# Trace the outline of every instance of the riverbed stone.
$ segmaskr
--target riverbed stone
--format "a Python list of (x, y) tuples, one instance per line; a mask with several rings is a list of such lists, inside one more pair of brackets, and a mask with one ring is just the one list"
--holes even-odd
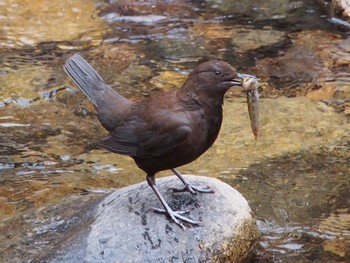
[(186, 216), (202, 222), (200, 226), (186, 225), (184, 229), (169, 220), (165, 215), (153, 212), (154, 207), (162, 207), (155, 195), (145, 182), (120, 189), (113, 192), (102, 201), (97, 208), (95, 220), (91, 224), (75, 234), (73, 239), (60, 246), (61, 248), (49, 258), (44, 259), (45, 262), (180, 262), (241, 262), (247, 259), (258, 240), (258, 233), (256, 223), (246, 199), (237, 191), (225, 183), (213, 178), (189, 175), (185, 175), (185, 178), (195, 185), (208, 185), (216, 193), (193, 195), (187, 192), (175, 193), (169, 188), (182, 187), (181, 182), (174, 176), (157, 179), (157, 186), (171, 207), (176, 209), (189, 211)]
[(333, 13), (336, 12), (341, 13), (344, 19), (345, 18), (348, 22), (350, 19), (350, 5), (349, 1), (345, 0), (332, 0), (332, 4), (331, 5)]

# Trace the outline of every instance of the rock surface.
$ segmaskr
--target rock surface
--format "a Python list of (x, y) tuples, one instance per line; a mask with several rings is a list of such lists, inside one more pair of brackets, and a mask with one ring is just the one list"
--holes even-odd
[(350, 18), (350, 5), (349, 1), (345, 0), (332, 0), (332, 8), (334, 9), (333, 12), (334, 14), (336, 11), (340, 11), (342, 13), (343, 17), (347, 19), (348, 22)]
[(189, 211), (188, 217), (202, 221), (200, 226), (187, 226), (184, 230), (161, 214), (153, 213), (152, 208), (162, 206), (146, 183), (141, 183), (117, 190), (105, 198), (97, 207), (95, 221), (89, 226), (77, 232), (75, 236), (64, 244), (48, 258), (39, 259), (43, 262), (177, 262), (242, 262), (247, 258), (258, 239), (257, 227), (248, 203), (240, 193), (225, 183), (213, 178), (185, 175), (191, 183), (209, 185), (215, 192), (215, 194), (202, 194), (192, 195), (186, 192), (174, 193), (168, 188), (175, 187), (181, 187), (181, 182), (174, 176), (158, 179), (156, 184), (172, 208)]

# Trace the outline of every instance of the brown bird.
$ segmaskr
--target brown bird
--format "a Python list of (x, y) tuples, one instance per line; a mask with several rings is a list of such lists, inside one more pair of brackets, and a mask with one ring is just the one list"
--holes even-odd
[(249, 75), (237, 73), (235, 69), (225, 62), (216, 60), (205, 62), (197, 66), (189, 75), (182, 87), (176, 92), (161, 92), (140, 102), (133, 102), (122, 96), (105, 83), (99, 74), (79, 54), (75, 54), (64, 64), (64, 69), (82, 91), (92, 102), (97, 112), (98, 119), (105, 129), (109, 131), (110, 135), (99, 143), (100, 146), (116, 153), (131, 156), (139, 168), (147, 174), (147, 181), (161, 202), (165, 210), (161, 209), (155, 211), (167, 213), (175, 223), (183, 227), (181, 220), (193, 224), (201, 224), (184, 216), (185, 211), (175, 211), (170, 208), (158, 190), (155, 183), (155, 174), (160, 171), (169, 169), (184, 183), (184, 188), (177, 191), (190, 191), (193, 195), (197, 192), (206, 193), (213, 191), (208, 187), (200, 187), (192, 185), (183, 178), (176, 168), (189, 163), (201, 156), (216, 140), (222, 123), (222, 108), (224, 96), (231, 86), (242, 86), (242, 79), (246, 77), (254, 77)]

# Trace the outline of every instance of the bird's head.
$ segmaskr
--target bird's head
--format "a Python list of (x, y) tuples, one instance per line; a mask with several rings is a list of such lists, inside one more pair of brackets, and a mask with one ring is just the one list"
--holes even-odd
[(200, 96), (210, 97), (214, 96), (223, 99), (224, 94), (227, 92), (230, 87), (235, 86), (242, 86), (243, 78), (249, 77), (254, 78), (256, 77), (250, 75), (239, 73), (230, 65), (227, 63), (222, 61), (212, 60), (199, 64), (189, 75), (187, 79), (182, 88), (187, 92), (191, 92), (195, 93)]

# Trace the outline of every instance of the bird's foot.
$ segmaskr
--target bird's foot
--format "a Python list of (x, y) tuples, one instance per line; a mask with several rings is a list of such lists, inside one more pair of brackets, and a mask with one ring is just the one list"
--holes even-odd
[(188, 211), (173, 211), (172, 209), (166, 210), (165, 209), (153, 208), (156, 213), (160, 213), (169, 215), (172, 220), (183, 229), (185, 228), (181, 221), (182, 221), (195, 225), (200, 225), (201, 223), (200, 221), (196, 221), (183, 216), (183, 214), (190, 212)]
[(173, 188), (171, 189), (175, 192), (183, 192), (187, 191), (191, 193), (192, 194), (196, 194), (197, 192), (202, 193), (214, 193), (214, 191), (208, 186), (203, 187), (199, 186), (195, 186), (189, 183), (188, 183), (182, 188)]

